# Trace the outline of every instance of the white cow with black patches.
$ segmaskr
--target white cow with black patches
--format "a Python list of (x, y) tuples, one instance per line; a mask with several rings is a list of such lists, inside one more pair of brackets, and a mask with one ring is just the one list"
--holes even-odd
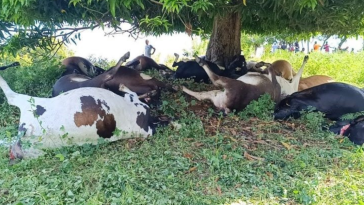
[[(0, 85), (6, 96), (9, 104), (16, 106), (20, 109), (21, 113), (19, 124), (19, 135), (20, 139), (11, 147), (10, 154), (10, 159), (37, 156), (41, 153), (40, 148), (54, 148), (72, 145), (81, 145), (87, 143), (95, 144), (102, 138), (108, 141), (113, 141), (121, 139), (137, 137), (147, 137), (153, 134), (154, 130), (149, 113), (149, 107), (138, 99), (137, 95), (129, 90), (124, 97), (117, 95), (110, 91), (100, 88), (81, 88), (69, 91), (53, 98), (41, 98), (20, 94), (13, 92), (0, 75)], [(30, 148), (26, 148), (22, 149), (21, 143), (30, 142)]]

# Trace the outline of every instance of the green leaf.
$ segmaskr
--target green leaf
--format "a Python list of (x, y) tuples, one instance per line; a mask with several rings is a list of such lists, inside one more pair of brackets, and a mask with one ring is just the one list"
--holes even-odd
[(64, 161), (65, 158), (64, 155), (60, 154), (58, 154), (54, 157), (60, 158), (59, 159), (61, 162)]
[(109, 5), (110, 11), (113, 17), (115, 17), (115, 10), (116, 4), (116, 0), (109, 0)]

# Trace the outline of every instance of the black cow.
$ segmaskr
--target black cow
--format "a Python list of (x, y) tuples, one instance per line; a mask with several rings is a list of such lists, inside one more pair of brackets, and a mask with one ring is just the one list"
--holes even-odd
[(350, 142), (351, 140), (354, 144), (361, 145), (364, 143), (364, 115), (362, 115), (352, 120), (339, 121), (328, 129), (336, 134), (338, 134), (349, 137)]
[(325, 114), (326, 117), (332, 120), (339, 120), (342, 115), (349, 113), (354, 113), (364, 111), (364, 92), (360, 89), (354, 86), (348, 84), (342, 83), (333, 82), (333, 83), (324, 84), (317, 86), (298, 92), (292, 94), (279, 102), (276, 106), (274, 113), (274, 119), (286, 119), (289, 117), (299, 118), (301, 111), (309, 109), (311, 106), (315, 111), (319, 111)]
[[(105, 72), (105, 70), (99, 67), (92, 64), (91, 62), (84, 58), (75, 56), (74, 56), (66, 58), (62, 61), (62, 65), (64, 66), (66, 70), (62, 73), (61, 77), (64, 76), (72, 74), (78, 74), (85, 75), (89, 77), (95, 77)], [(120, 58), (117, 64), (125, 62), (130, 56), (130, 52), (127, 52)]]
[(142, 55), (140, 56), (139, 56), (134, 59), (133, 60), (126, 63), (125, 66), (132, 68), (139, 71), (145, 71), (154, 68), (158, 70), (170, 70), (168, 67), (162, 64), (157, 64), (152, 58)]
[(165, 65), (161, 64), (157, 64), (153, 59), (143, 55), (141, 55), (130, 61), (125, 64), (127, 68), (128, 67), (134, 69), (141, 72), (149, 70), (154, 69), (158, 70), (159, 73), (166, 78), (169, 78), (175, 72), (173, 71)]
[(235, 60), (232, 61), (228, 67), (228, 71), (229, 70), (235, 71), (235, 75), (239, 76), (237, 78), (246, 74), (248, 71), (247, 63), (245, 57), (243, 55), (239, 55), (234, 57)]
[[(179, 57), (179, 55), (175, 53), (176, 58), (172, 66), (174, 67), (178, 66), (174, 76), (175, 79), (180, 79), (193, 78), (195, 82), (201, 82), (210, 83), (209, 78), (206, 72), (196, 61), (192, 60), (186, 62), (182, 61), (177, 62)], [(244, 56), (240, 55), (235, 57), (231, 64), (228, 67), (228, 69), (225, 68), (209, 61), (205, 60), (211, 71), (220, 76), (228, 77), (236, 79), (242, 75), (246, 74), (247, 72), (246, 62)]]

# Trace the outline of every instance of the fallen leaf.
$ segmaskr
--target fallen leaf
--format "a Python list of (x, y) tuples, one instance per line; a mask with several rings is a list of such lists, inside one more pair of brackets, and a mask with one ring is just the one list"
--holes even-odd
[(246, 152), (244, 152), (244, 157), (248, 159), (249, 160), (256, 160), (263, 161), (266, 159), (258, 157), (251, 155)]
[(218, 187), (216, 188), (218, 192), (219, 195), (222, 195), (222, 192), (220, 186), (216, 186)]
[(223, 155), (222, 158), (224, 161), (227, 157), (227, 155)]
[(261, 144), (267, 144), (266, 141), (262, 140), (257, 140), (253, 142), (256, 142), (254, 143)]
[(190, 159), (194, 156), (193, 155), (189, 153), (185, 153), (184, 152), (183, 157)]
[(291, 147), (288, 143), (282, 142), (281, 143), (286, 149), (290, 150), (291, 148)]
[(195, 144), (194, 142), (194, 146), (198, 147), (205, 146), (203, 145), (205, 144), (201, 143), (196, 142)]
[(235, 138), (228, 136), (224, 136), (224, 138), (227, 138), (234, 142), (238, 142), (237, 141)]
[(185, 174), (190, 173), (196, 170), (198, 168), (195, 166), (189, 169), (189, 170), (184, 173), (187, 173)]
[(268, 178), (273, 179), (273, 174), (269, 172), (266, 172), (266, 174), (270, 177)]

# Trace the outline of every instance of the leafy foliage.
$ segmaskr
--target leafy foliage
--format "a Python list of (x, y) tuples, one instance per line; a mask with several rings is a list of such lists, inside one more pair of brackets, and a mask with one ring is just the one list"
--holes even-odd
[(251, 117), (256, 117), (263, 120), (272, 120), (273, 118), (273, 111), (275, 104), (272, 100), (270, 96), (271, 95), (266, 94), (262, 96), (256, 101), (252, 101), (243, 111), (239, 113), (239, 116), (244, 120), (246, 120)]
[[(252, 33), (279, 35), (294, 35), (309, 36), (318, 32), (329, 35), (336, 34), (353, 36), (363, 33), (363, 5), (360, 0), (348, 1), (304, 0), (283, 1), (279, 0), (267, 1), (247, 1), (235, 0), (227, 1), (219, 0), (212, 2), (205, 0), (110, 0), (106, 1), (76, 0), (59, 0), (47, 1), (25, 0), (14, 1), (2, 0), (0, 3), (3, 7), (0, 11), (0, 49), (12, 50), (13, 52), (25, 46), (33, 48), (39, 47), (48, 48), (54, 45), (60, 45), (64, 43), (75, 43), (80, 37), (80, 31), (87, 29), (93, 29), (97, 27), (114, 29), (114, 32), (128, 32), (135, 38), (141, 32), (154, 35), (159, 35), (163, 33), (184, 32), (202, 35), (211, 33), (213, 16), (239, 11), (242, 15), (243, 30)], [(129, 24), (130, 26), (126, 28), (120, 24)]]

